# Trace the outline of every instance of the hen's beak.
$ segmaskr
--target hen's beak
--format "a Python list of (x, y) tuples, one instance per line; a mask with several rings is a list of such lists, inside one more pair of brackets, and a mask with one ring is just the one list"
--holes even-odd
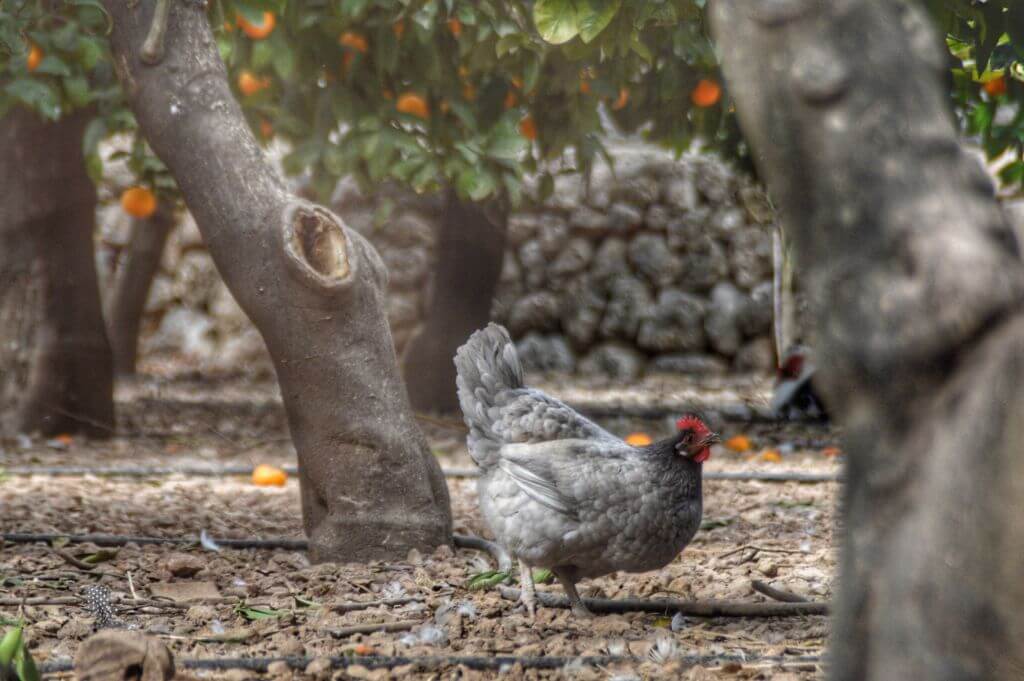
[(690, 457), (696, 456), (708, 447), (721, 441), (720, 437), (714, 433), (710, 433), (710, 434), (698, 441), (687, 450)]

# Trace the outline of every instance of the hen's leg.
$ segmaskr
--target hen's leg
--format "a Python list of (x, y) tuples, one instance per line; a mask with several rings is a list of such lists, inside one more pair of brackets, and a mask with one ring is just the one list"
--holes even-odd
[(528, 615), (532, 621), (536, 619), (536, 600), (535, 587), (532, 575), (532, 570), (523, 560), (519, 559), (518, 563), (519, 567), (521, 584), (520, 599), (525, 607)]
[(577, 578), (574, 569), (554, 569), (552, 572), (562, 586), (569, 600), (573, 614), (577, 617), (584, 618), (588, 618), (593, 617), (593, 614), (584, 604), (576, 589)]

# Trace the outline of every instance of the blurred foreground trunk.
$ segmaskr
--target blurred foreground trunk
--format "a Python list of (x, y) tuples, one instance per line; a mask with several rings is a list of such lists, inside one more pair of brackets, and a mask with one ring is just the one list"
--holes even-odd
[(32, 112), (18, 107), (0, 120), (0, 185), (5, 189), (0, 209), (0, 331), (0, 371), (3, 377), (3, 428), (5, 432), (39, 432), (45, 435), (82, 432), (95, 437), (109, 437), (114, 427), (112, 360), (102, 316), (92, 242), (96, 201), (95, 187), (86, 173), (82, 150), (82, 134), (91, 114), (81, 111), (49, 124)]
[(111, 39), (118, 74), (140, 126), (155, 152), (171, 170), (226, 285), (260, 332), (274, 363), (299, 462), (304, 522), (314, 560), (359, 561), (404, 558), (412, 547), (425, 552), (451, 542), (451, 521), (446, 484), (439, 467), (413, 417), (399, 372), (384, 308), (387, 271), (370, 243), (328, 210), (288, 193), (284, 182), (264, 157), (234, 98), (203, 8), (195, 3), (169, 2), (169, 22), (162, 55), (149, 55), (150, 66), (139, 58), (150, 29), (156, 3), (104, 0), (114, 24)]
[(448, 413), (459, 412), (455, 381), (456, 375), (453, 359), (457, 348), (464, 343), (472, 332), (487, 325), (502, 266), (507, 228), (507, 214), (502, 210), (495, 208), (489, 210), (482, 205), (460, 200), (452, 190), (448, 196), (443, 210), (439, 216), (432, 298), (424, 323), (410, 341), (403, 355), (403, 375), (413, 407), (420, 411)]
[(136, 369), (138, 341), (142, 318), (154, 278), (159, 268), (164, 248), (175, 221), (173, 206), (166, 206), (164, 201), (154, 214), (146, 219), (136, 219), (132, 221), (130, 243), (121, 255), (107, 309), (108, 328), (113, 351), (115, 372), (121, 376), (134, 376)]
[(843, 548), (832, 641), (831, 678), (844, 681), (1017, 679), (1024, 678), (1024, 362), (1024, 267), (1012, 229), (995, 201), (991, 182), (978, 162), (961, 149), (939, 72), (946, 67), (945, 46), (919, 6), (888, 0), (844, 0), (840, 2), (719, 0), (711, 5), (712, 24), (740, 120), (795, 246), (803, 283), (816, 297), (820, 386), (845, 430), (848, 458), (843, 515)]

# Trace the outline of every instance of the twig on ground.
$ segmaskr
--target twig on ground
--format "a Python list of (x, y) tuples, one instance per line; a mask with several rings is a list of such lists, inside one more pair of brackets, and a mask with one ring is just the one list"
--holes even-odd
[(77, 568), (85, 571), (92, 572), (96, 567), (96, 565), (87, 563), (78, 559), (67, 551), (56, 549), (50, 551), (71, 565)]
[(454, 543), (457, 548), (481, 550), (490, 554), (497, 561), (499, 572), (511, 573), (512, 567), (512, 562), (511, 558), (504, 548), (493, 542), (474, 536), (454, 534), (453, 537)]
[(351, 636), (357, 634), (368, 634), (378, 632), (390, 632), (407, 631), (423, 623), (421, 620), (404, 620), (400, 621), (376, 623), (361, 624), (332, 629), (324, 630), (336, 638), (342, 638)]
[(43, 597), (21, 598), (0, 598), (0, 607), (36, 606), (55, 605), (76, 605), (80, 603), (81, 599), (75, 595), (70, 597)]
[(802, 554), (807, 552), (797, 549), (788, 549), (769, 547), (764, 547), (753, 545), (744, 545), (733, 549), (732, 549), (718, 556), (717, 559), (722, 559), (747, 550), (752, 550), (755, 554), (759, 552), (793, 554)]
[(385, 607), (403, 605), (416, 602), (423, 602), (425, 599), (421, 597), (413, 597), (405, 597), (363, 602), (331, 603), (322, 604), (324, 608), (334, 612), (341, 613), (363, 610), (379, 607)]
[(139, 599), (134, 586), (132, 575), (130, 569), (127, 573), (127, 579), (129, 587), (133, 600), (138, 601)]
[(793, 603), (804, 603), (809, 600), (795, 593), (774, 587), (760, 580), (752, 580), (751, 584), (754, 591), (762, 594), (777, 601)]
[[(594, 613), (607, 613), (644, 612), (662, 614), (680, 613), (685, 616), (700, 617), (784, 617), (828, 614), (829, 606), (827, 602), (780, 603), (752, 603), (717, 601), (686, 601), (671, 599), (624, 599), (618, 600), (606, 599), (584, 598), (583, 602)], [(566, 597), (538, 591), (537, 598), (540, 604), (549, 607), (569, 608), (570, 604)], [(502, 597), (508, 600), (518, 600), (520, 596), (519, 589), (502, 586), (498, 588)]]

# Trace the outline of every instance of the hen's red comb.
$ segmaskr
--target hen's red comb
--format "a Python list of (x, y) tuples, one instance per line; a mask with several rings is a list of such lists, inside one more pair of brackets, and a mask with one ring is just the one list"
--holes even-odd
[(692, 429), (698, 432), (702, 430), (707, 430), (708, 428), (702, 418), (695, 414), (686, 414), (677, 420), (676, 426), (679, 430)]

